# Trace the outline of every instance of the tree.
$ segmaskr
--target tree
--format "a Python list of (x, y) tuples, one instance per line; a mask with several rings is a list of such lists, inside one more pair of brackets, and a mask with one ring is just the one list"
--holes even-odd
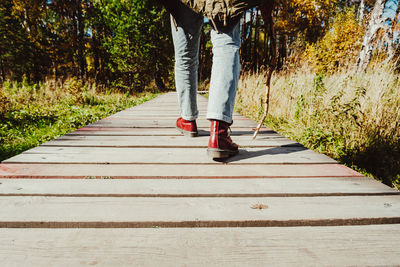
[(167, 78), (172, 65), (171, 52), (171, 45), (169, 35), (169, 26), (167, 13), (159, 7), (154, 5), (153, 1), (133, 0), (129, 1), (111, 0), (94, 0), (93, 5), (98, 11), (100, 23), (105, 29), (94, 28), (94, 35), (102, 38), (100, 41), (104, 51), (109, 55), (107, 66), (113, 74), (114, 84), (123, 87), (132, 87), (139, 90), (156, 78), (158, 86), (163, 87), (161, 77)]
[(394, 3), (394, 8), (396, 9), (395, 14), (398, 14), (399, 10), (399, 2), (396, 0), (377, 0), (372, 10), (368, 24), (363, 38), (362, 47), (357, 60), (356, 65), (357, 70), (366, 70), (367, 67), (371, 60), (373, 52), (379, 47), (383, 48), (389, 52), (389, 58), (393, 57), (395, 43), (393, 39), (393, 29), (392, 25), (397, 24), (394, 18), (395, 16), (389, 17), (387, 12), (385, 12), (385, 7)]

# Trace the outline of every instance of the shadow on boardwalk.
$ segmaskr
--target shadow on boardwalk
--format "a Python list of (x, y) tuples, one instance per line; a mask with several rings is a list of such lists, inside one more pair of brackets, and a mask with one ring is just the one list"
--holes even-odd
[(235, 162), (247, 159), (254, 158), (261, 156), (270, 155), (289, 154), (306, 150), (308, 149), (302, 146), (301, 146), (283, 145), (285, 146), (268, 148), (262, 150), (256, 151), (249, 151), (245, 149), (240, 149), (239, 154), (231, 158), (226, 159), (221, 162), (230, 163)]

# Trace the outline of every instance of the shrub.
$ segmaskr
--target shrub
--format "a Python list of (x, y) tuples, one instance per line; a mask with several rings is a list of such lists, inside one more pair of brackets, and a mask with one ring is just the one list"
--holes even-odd
[(340, 12), (335, 19), (330, 28), (323, 37), (323, 38), (314, 44), (308, 44), (302, 58), (309, 62), (316, 72), (329, 72), (331, 73), (339, 69), (352, 64), (355, 60), (361, 46), (361, 39), (364, 32), (364, 28), (358, 24), (354, 9), (348, 9), (344, 12)]

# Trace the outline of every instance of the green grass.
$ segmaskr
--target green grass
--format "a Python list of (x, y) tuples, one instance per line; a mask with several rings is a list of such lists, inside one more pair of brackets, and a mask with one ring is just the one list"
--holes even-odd
[(158, 95), (157, 93), (147, 92), (135, 94), (121, 93), (117, 91), (97, 89), (95, 85), (91, 86), (86, 86), (75, 80), (69, 80), (60, 87), (50, 83), (35, 85), (29, 85), (25, 82), (20, 83), (8, 82), (4, 83), (0, 90), (0, 160), (6, 159), (38, 145), (44, 142), (48, 141), (122, 110), (142, 103), (153, 98)]

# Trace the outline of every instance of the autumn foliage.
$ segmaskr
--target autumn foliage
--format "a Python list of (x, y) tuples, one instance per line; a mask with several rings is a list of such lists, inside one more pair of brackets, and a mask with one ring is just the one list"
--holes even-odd
[(303, 59), (318, 72), (334, 72), (341, 68), (352, 67), (359, 51), (361, 47), (361, 40), (363, 33), (363, 26), (358, 23), (354, 9), (347, 9), (342, 13), (338, 13), (323, 37), (315, 43), (307, 44), (306, 49), (303, 55)]

